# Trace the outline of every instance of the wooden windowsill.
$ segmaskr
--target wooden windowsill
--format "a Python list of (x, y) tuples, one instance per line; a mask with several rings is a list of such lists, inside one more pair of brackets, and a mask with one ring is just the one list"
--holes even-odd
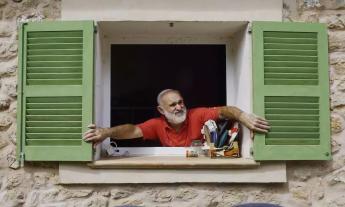
[(139, 156), (137, 157), (115, 157), (94, 161), (92, 163), (88, 163), (88, 166), (92, 168), (97, 168), (132, 169), (218, 169), (241, 168), (254, 168), (259, 166), (261, 164), (252, 159), (238, 158), (222, 158), (212, 159), (208, 157), (187, 158), (182, 156)]

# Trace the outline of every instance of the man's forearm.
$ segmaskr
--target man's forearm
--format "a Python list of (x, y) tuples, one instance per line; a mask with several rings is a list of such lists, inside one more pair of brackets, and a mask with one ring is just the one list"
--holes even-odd
[(136, 125), (130, 124), (123, 124), (125, 125), (121, 125), (109, 128), (103, 128), (105, 136), (117, 139), (131, 139), (135, 138), (142, 137), (142, 133), (140, 129)]
[(243, 111), (238, 108), (234, 106), (224, 106), (220, 108), (220, 114), (221, 118), (232, 119), (232, 120), (236, 120), (240, 121), (240, 117), (243, 112)]

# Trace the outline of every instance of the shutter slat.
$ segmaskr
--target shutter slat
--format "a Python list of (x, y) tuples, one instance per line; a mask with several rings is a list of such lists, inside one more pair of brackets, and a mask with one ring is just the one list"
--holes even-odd
[(29, 55), (27, 59), (29, 61), (80, 61), (82, 60), (82, 56), (80, 55)]
[(29, 73), (28, 72), (27, 77), (32, 80), (37, 79), (81, 79), (82, 77), (82, 73)]
[(44, 44), (43, 43), (39, 44), (28, 44), (28, 50), (35, 49), (50, 49), (54, 48), (59, 49), (82, 49), (83, 44), (73, 43), (55, 43), (57, 44), (48, 43)]
[(28, 61), (27, 64), (28, 67), (71, 67), (82, 66), (82, 61)]
[(26, 133), (27, 140), (28, 139), (67, 139), (65, 140), (72, 139), (80, 139), (80, 141), (82, 137), (82, 133), (68, 133), (64, 132), (66, 133)]
[(56, 48), (52, 49), (32, 49), (28, 51), (27, 50), (27, 54), (30, 56), (31, 55), (82, 55), (82, 49), (59, 49)]
[(264, 105), (268, 108), (265, 109), (276, 108), (292, 108), (309, 109), (318, 109), (319, 105), (315, 103), (294, 103), (288, 102), (290, 103), (282, 102), (268, 102)]
[(28, 32), (27, 37), (30, 38), (53, 37), (81, 37), (83, 36), (83, 32), (81, 31), (31, 31), (33, 32)]
[(264, 49), (289, 49), (306, 50), (316, 50), (317, 48), (315, 44), (291, 44), (273, 43), (265, 43), (264, 45)]
[(274, 115), (266, 115), (266, 119), (270, 120), (268, 121), (275, 120), (308, 120), (317, 121), (319, 120), (319, 116), (311, 115), (296, 115), (280, 114), (276, 114)]
[(37, 38), (28, 38), (28, 41), (27, 41), (29, 45), (33, 44), (50, 43), (82, 43), (83, 39), (80, 37), (41, 37)]
[(82, 108), (82, 104), (80, 103), (27, 103), (27, 109), (77, 109), (75, 108), (80, 109)]
[(317, 60), (317, 56), (306, 56), (298, 55), (300, 56), (294, 55), (265, 55), (264, 58), (265, 61), (307, 61), (316, 62)]
[(27, 127), (27, 133), (82, 133), (82, 131), (81, 127), (43, 127), (39, 126), (41, 127)]
[(308, 109), (302, 108), (304, 109), (294, 108), (276, 108), (272, 109), (272, 108), (265, 107), (265, 114), (267, 115), (271, 115), (278, 114), (283, 115), (287, 114), (291, 115), (295, 114), (299, 115), (303, 114), (304, 115), (317, 115), (319, 114), (319, 110), (317, 109)]
[(313, 39), (317, 38), (317, 34), (314, 32), (293, 32), (283, 31), (285, 32), (277, 31), (264, 31), (265, 35), (265, 37), (271, 37), (288, 38), (313, 38)]
[(320, 144), (320, 140), (318, 139), (307, 139), (303, 138), (293, 139), (287, 138), (283, 139), (281, 138), (279, 139), (266, 139), (265, 143), (268, 145), (318, 145)]
[(265, 70), (265, 74), (268, 73), (317, 73), (318, 71), (319, 70), (315, 67), (267, 67), (266, 65)]
[(49, 79), (30, 79), (32, 80), (27, 80), (27, 84), (30, 85), (81, 85), (82, 83), (82, 79)]
[(274, 79), (269, 79), (267, 78), (264, 83), (267, 85), (303, 85), (301, 84), (310, 85), (315, 85), (319, 82), (318, 81), (317, 79), (312, 80), (314, 79), (278, 79), (280, 80)]
[(267, 55), (295, 55), (312, 56), (317, 56), (317, 50), (305, 50), (287, 49), (265, 49), (264, 54)]
[(319, 139), (319, 133), (305, 132), (304, 133), (300, 132), (289, 132), (285, 131), (287, 132), (271, 132), (266, 135), (266, 138), (286, 138), (295, 139), (306, 138)]
[(27, 145), (32, 146), (80, 146), (81, 142), (81, 140), (79, 139), (72, 139), (68, 140), (64, 139), (38, 139), (40, 140), (34, 139), (28, 139), (26, 142)]
[(317, 62), (307, 61), (265, 61), (265, 62), (264, 66), (267, 67), (317, 67)]
[(46, 121), (27, 121), (26, 124), (27, 127), (80, 127), (82, 126), (82, 122), (80, 121)]
[(82, 112), (82, 110), (74, 109), (41, 109), (27, 109), (27, 115), (80, 115)]
[(82, 121), (82, 116), (72, 115), (63, 115), (65, 116), (57, 115), (27, 115), (26, 118), (27, 121)]
[(27, 103), (47, 103), (51, 104), (56, 103), (81, 103), (82, 99), (81, 97), (77, 96), (60, 96), (58, 97), (28, 97), (27, 99)]
[(29, 67), (28, 66), (27, 71), (28, 74), (33, 73), (81, 73), (82, 71), (82, 67)]
[(302, 126), (275, 126), (270, 128), (270, 132), (318, 132), (319, 130), (319, 128), (318, 127)]
[(265, 78), (268, 79), (312, 79), (317, 80), (318, 76), (318, 74), (304, 73), (265, 73)]
[(283, 43), (300, 44), (315, 44), (317, 43), (317, 39), (315, 38), (295, 38), (277, 37), (264, 37), (264, 42), (267, 43)]
[(318, 127), (319, 125), (319, 121), (303, 120), (270, 120), (269, 123), (273, 126), (278, 126), (276, 127), (285, 126), (303, 126)]

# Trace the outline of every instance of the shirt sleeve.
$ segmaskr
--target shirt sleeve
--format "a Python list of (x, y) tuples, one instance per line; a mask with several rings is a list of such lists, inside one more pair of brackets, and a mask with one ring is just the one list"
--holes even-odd
[(215, 121), (219, 119), (220, 117), (220, 108), (218, 107), (212, 107), (208, 108), (204, 107), (206, 108), (199, 108), (197, 109), (201, 119), (202, 123), (207, 122), (205, 121), (212, 119), (210, 120), (215, 120)]
[(146, 140), (157, 140), (158, 138), (157, 129), (159, 125), (159, 120), (157, 119), (150, 119), (142, 123), (136, 125), (141, 129), (143, 135), (143, 139)]

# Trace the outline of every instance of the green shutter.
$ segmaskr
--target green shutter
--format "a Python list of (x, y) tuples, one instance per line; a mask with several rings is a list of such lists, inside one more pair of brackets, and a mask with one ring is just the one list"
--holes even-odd
[(254, 159), (259, 160), (327, 160), (331, 159), (330, 150), (330, 121), (328, 59), (327, 28), (324, 24), (267, 22), (253, 22), (252, 36), (253, 40), (253, 93), (254, 113), (264, 117), (270, 122), (271, 128), (270, 132), (264, 135), (256, 133), (254, 141)]
[(18, 97), (18, 147), (17, 154), (24, 153), (25, 160), (32, 161), (92, 161), (92, 145), (82, 141), (82, 135), (87, 129), (87, 125), (93, 122), (93, 69), (94, 25), (92, 21), (60, 21), (50, 22), (41, 22), (24, 23), (20, 29), (19, 40), (20, 45), (19, 52)]

